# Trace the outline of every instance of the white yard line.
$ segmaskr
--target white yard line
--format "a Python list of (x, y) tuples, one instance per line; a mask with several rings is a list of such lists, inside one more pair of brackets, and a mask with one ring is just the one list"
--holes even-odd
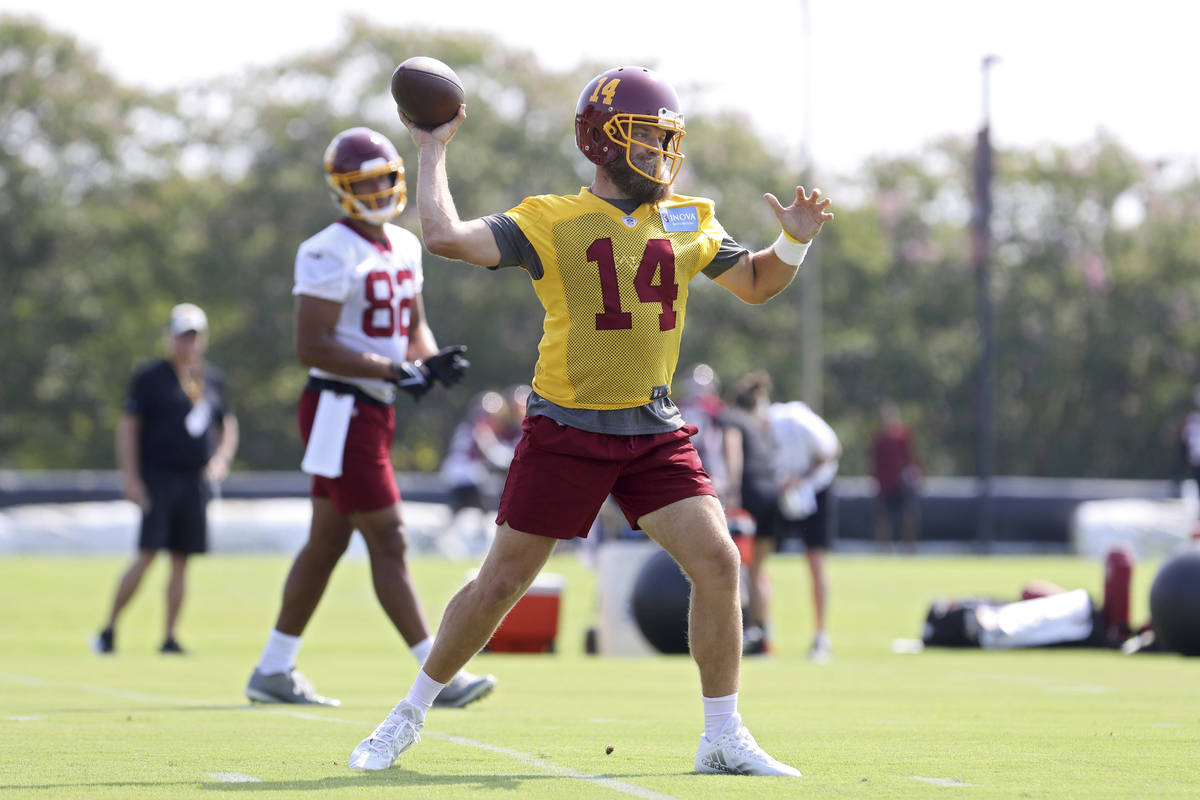
[(588, 775), (569, 768), (560, 766), (544, 759), (509, 749), (491, 745), (462, 737), (438, 733), (431, 733), (434, 737), (457, 744), (473, 747), (509, 757), (523, 764), (553, 775), (587, 781), (623, 794), (627, 794), (648, 800), (675, 800), (672, 796), (663, 794), (641, 787), (613, 779), (600, 776)]
[[(648, 800), (678, 800), (673, 797), (615, 779), (583, 773), (526, 753), (424, 728), (422, 735), (502, 755), (549, 775), (586, 781), (618, 793)], [(47, 680), (31, 676), (0, 672), (0, 680), (32, 687), (66, 689), (160, 705), (183, 705), (196, 707), (229, 708), (219, 703), (185, 698), (175, 698), (88, 684), (81, 684)], [(247, 710), (280, 715), (311, 721), (338, 724), (351, 724), (365, 729), (370, 724), (361, 721), (273, 707), (247, 706)], [(209, 777), (224, 782), (259, 782), (258, 778), (240, 773), (204, 773)]]

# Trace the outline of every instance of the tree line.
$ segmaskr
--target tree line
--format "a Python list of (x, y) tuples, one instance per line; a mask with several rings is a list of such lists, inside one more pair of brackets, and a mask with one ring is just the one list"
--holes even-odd
[[(466, 84), (469, 118), (454, 140), (449, 177), (464, 219), (508, 209), (535, 192), (572, 193), (589, 179), (589, 166), (573, 148), (572, 113), (580, 87), (606, 63), (551, 73), (530, 52), (504, 47), (487, 36), (377, 27), (355, 20), (334, 47), (240, 74), (159, 92), (123, 85), (103, 69), (88, 45), (27, 18), (2, 16), (0, 34), (0, 469), (105, 469), (114, 465), (113, 432), (129, 376), (140, 362), (159, 353), (167, 310), (178, 301), (195, 301), (210, 313), (210, 359), (225, 370), (242, 430), (239, 470), (296, 469), (301, 455), (293, 409), (306, 376), (292, 350), (292, 267), (297, 244), (333, 220), (320, 158), (335, 132), (365, 123), (391, 137), (410, 166), (409, 189), (415, 193), (415, 153), (386, 90), (393, 67), (409, 55), (431, 55), (453, 65)], [(1174, 467), (1176, 428), (1200, 376), (1200, 280), (1200, 181), (1195, 164), (1139, 159), (1104, 132), (1083, 144), (1000, 151), (995, 158), (992, 277), (995, 312), (997, 474), (1136, 478), (1163, 477)], [(902, 156), (871, 158), (833, 194), (837, 219), (822, 232), (805, 268), (821, 270), (823, 412), (844, 441), (843, 474), (864, 474), (880, 399), (899, 403), (929, 474), (964, 475), (974, 472), (976, 382), (980, 344), (968, 235), (972, 131)], [(464, 384), (414, 403), (399, 399), (396, 466), (409, 470), (435, 470), (454, 426), (481, 390), (530, 381), (540, 330), (541, 310), (523, 271), (488, 272), (425, 254), (427, 314), (441, 344), (468, 344), (472, 367)], [(760, 197), (765, 190), (783, 196), (813, 177), (785, 162), (743, 114), (690, 115), (680, 192), (714, 198), (725, 229), (751, 249), (773, 241), (777, 224)], [(679, 369), (708, 362), (728, 389), (745, 372), (764, 367), (774, 378), (777, 400), (801, 397), (800, 282), (766, 305), (752, 309), (700, 277), (693, 288)], [(420, 234), (412, 209), (397, 221)]]

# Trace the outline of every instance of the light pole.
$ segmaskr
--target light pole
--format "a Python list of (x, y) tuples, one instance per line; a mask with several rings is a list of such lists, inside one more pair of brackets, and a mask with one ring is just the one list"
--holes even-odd
[[(801, 398), (818, 414), (822, 412), (823, 378), (822, 312), (820, 275), (818, 270), (820, 245), (815, 243), (800, 273), (801, 303), (800, 333), (801, 337)], [(801, 32), (800, 49), (802, 62), (803, 98), (803, 111), (801, 157), (802, 174), (811, 192), (814, 172), (811, 149), (812, 124), (811, 101), (811, 18), (808, 0), (800, 0)]]
[(990, 288), (990, 259), (991, 239), (990, 220), (992, 209), (991, 184), (993, 169), (990, 139), (990, 114), (989, 71), (999, 58), (994, 55), (985, 55), (981, 62), (982, 84), (982, 121), (977, 136), (973, 167), (973, 212), (971, 222), (971, 262), (976, 282), (979, 333), (981, 350), (978, 369), (976, 406), (978, 506), (977, 534), (980, 551), (991, 551), (994, 540), (994, 520), (993, 483), (995, 445), (994, 422), (994, 352), (993, 309)]

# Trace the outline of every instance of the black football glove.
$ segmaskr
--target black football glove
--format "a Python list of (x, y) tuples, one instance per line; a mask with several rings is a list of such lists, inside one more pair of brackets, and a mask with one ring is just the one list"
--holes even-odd
[(457, 383), (470, 365), (469, 361), (462, 355), (467, 349), (465, 345), (456, 345), (442, 348), (438, 353), (424, 360), (423, 365), (431, 372), (433, 377), (446, 386), (450, 386)]
[(418, 360), (414, 362), (402, 361), (395, 361), (391, 363), (390, 368), (392, 374), (391, 381), (396, 387), (410, 394), (416, 399), (420, 399), (433, 386), (433, 374), (427, 365)]

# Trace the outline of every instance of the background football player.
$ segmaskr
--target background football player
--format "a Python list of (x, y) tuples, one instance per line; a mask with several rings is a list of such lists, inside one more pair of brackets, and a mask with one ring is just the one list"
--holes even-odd
[[(439, 350), (423, 309), (422, 247), (414, 234), (388, 222), (403, 210), (407, 199), (403, 163), (392, 143), (374, 130), (358, 127), (338, 133), (325, 152), (324, 167), (334, 202), (344, 216), (301, 244), (295, 261), (295, 334), (298, 359), (311, 370), (298, 407), (299, 430), (307, 448), (302, 468), (313, 475), (311, 493), (312, 516), (308, 540), (296, 557), (284, 585), (280, 613), (244, 692), (251, 701), (338, 705), (338, 701), (320, 696), (295, 666), (302, 635), (354, 530), (360, 531), (367, 547), (375, 593), (389, 618), (420, 664), (431, 650), (430, 632), (405, 559), (406, 545), (400, 498), (389, 453), (395, 430), (394, 400), (398, 390), (419, 398), (436, 383), (454, 384), (468, 366), (461, 345)], [(496, 680), (457, 669), (436, 701), (438, 705), (463, 706), (491, 692)]]

